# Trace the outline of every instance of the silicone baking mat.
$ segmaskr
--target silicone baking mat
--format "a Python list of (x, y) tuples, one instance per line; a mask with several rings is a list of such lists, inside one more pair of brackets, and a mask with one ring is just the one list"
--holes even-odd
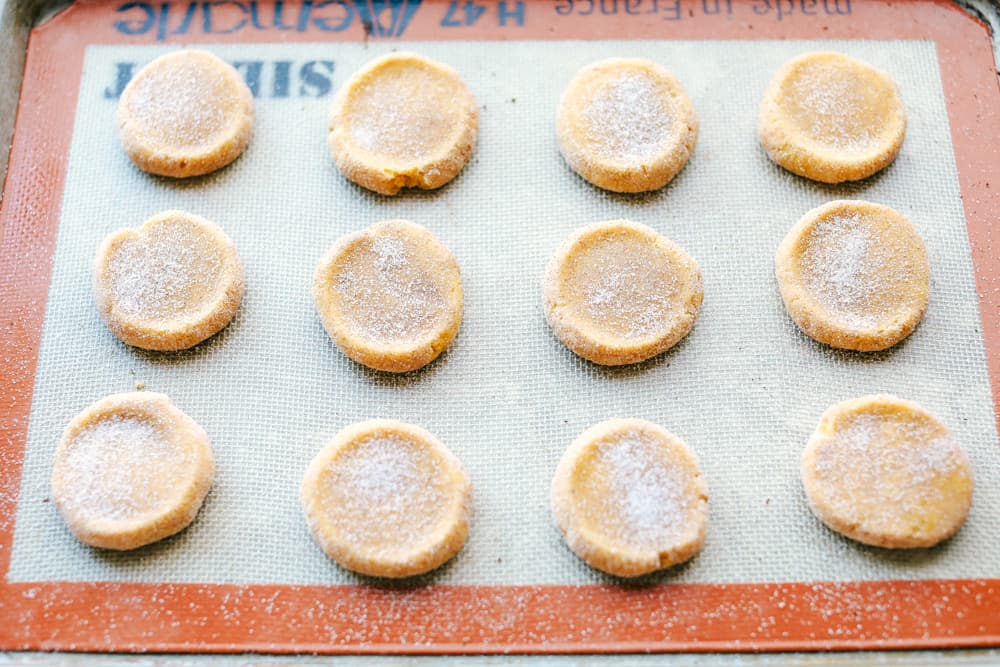
[[(0, 627), (0, 647), (106, 650), (463, 651), (734, 650), (976, 645), (1000, 642), (998, 529), (1000, 458), (989, 372), (997, 372), (997, 282), (987, 234), (998, 204), (988, 188), (997, 153), (975, 137), (996, 136), (996, 81), (984, 28), (952, 8), (936, 4), (612, 1), (550, 3), (80, 3), (33, 33), (3, 209), (3, 407), (4, 449), (0, 604), (16, 622)], [(349, 422), (381, 415), (428, 426), (463, 460), (476, 487), (470, 543), (452, 563), (416, 581), (387, 584), (350, 575), (326, 560), (305, 529), (295, 495), (302, 470), (324, 441)], [(807, 511), (797, 478), (798, 455), (823, 408), (839, 399), (884, 390), (919, 400), (951, 426), (971, 455), (978, 483), (973, 511), (958, 536), (932, 551), (888, 552), (857, 545), (827, 532)], [(107, 554), (82, 547), (67, 533), (46, 495), (52, 450), (64, 423), (95, 398), (139, 383), (165, 393), (209, 430), (218, 458), (217, 482), (196, 522), (180, 535), (133, 554)], [(704, 552), (689, 564), (636, 583), (601, 577), (567, 552), (548, 515), (547, 486), (558, 457), (580, 429), (610, 416), (646, 416), (683, 436), (700, 455), (710, 487), (710, 532)], [(934, 278), (931, 310), (915, 334), (895, 350), (875, 355), (834, 353), (803, 338), (784, 314), (771, 275), (774, 246), (803, 211), (837, 196), (872, 199), (908, 213), (928, 243)], [(634, 368), (607, 370), (573, 358), (548, 332), (540, 309), (540, 272), (559, 240), (580, 224), (617, 216), (648, 223), (678, 242), (700, 261), (706, 280), (706, 302), (693, 333), (674, 351)], [(407, 217), (428, 226), (457, 254), (466, 286), (466, 313), (459, 339), (441, 359), (421, 372), (399, 377), (365, 371), (338, 354), (313, 313), (307, 286), (314, 262), (335, 237), (388, 217)], [(336, 173), (323, 142), (328, 98), (351, 71), (377, 55), (403, 47), (455, 64), (483, 106), (480, 143), (468, 168), (442, 191), (381, 198), (349, 184)], [(102, 236), (166, 208), (184, 208), (211, 218), (232, 234), (247, 267), (248, 293), (235, 323), (206, 344), (180, 355), (149, 354), (120, 345), (100, 324), (90, 300), (87, 267)], [(900, 84), (910, 123), (902, 155), (886, 173), (858, 184), (823, 187), (783, 173), (763, 156), (754, 133), (757, 100), (775, 68), (793, 55), (822, 47), (846, 51), (889, 71)], [(672, 68), (693, 99), (703, 127), (693, 160), (672, 185), (648, 196), (609, 195), (586, 185), (564, 166), (555, 147), (551, 121), (560, 90), (580, 66), (603, 56), (650, 56)], [(116, 95), (135, 69), (163, 52), (197, 42), (237, 65), (258, 98), (255, 134), (247, 154), (218, 174), (180, 183), (135, 171), (118, 147), (113, 119)]]

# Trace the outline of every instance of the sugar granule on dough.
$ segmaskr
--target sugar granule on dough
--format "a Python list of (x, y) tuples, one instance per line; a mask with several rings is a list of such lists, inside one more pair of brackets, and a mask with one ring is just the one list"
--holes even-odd
[(871, 150), (879, 135), (879, 128), (868, 123), (864, 117), (867, 112), (865, 94), (867, 85), (860, 77), (825, 63), (811, 63), (807, 70), (800, 70), (790, 85), (800, 114), (810, 120), (803, 129), (816, 142), (844, 152), (862, 153)]
[(816, 223), (807, 237), (807, 245), (800, 260), (806, 289), (827, 308), (846, 320), (850, 326), (860, 328), (876, 326), (881, 320), (891, 316), (897, 305), (893, 301), (897, 296), (895, 287), (909, 282), (912, 277), (911, 267), (902, 254), (872, 231), (871, 222), (863, 214), (855, 213), (830, 215)]
[[(345, 126), (360, 147), (375, 154), (388, 156), (403, 161), (427, 160), (433, 152), (446, 142), (461, 119), (455, 110), (438, 103), (446, 88), (459, 86), (430, 71), (408, 67), (405, 78), (400, 72), (384, 71), (379, 73), (377, 85), (372, 83), (359, 88), (356, 97), (351, 102), (345, 115)], [(434, 96), (428, 97), (420, 91), (437, 91)]]
[(84, 429), (74, 437), (63, 458), (59, 470), (62, 480), (62, 487), (68, 491), (61, 500), (64, 508), (94, 519), (113, 520), (130, 520), (154, 510), (170, 499), (192, 464), (190, 455), (162, 435), (161, 429), (166, 427), (160, 420), (147, 415), (137, 418), (126, 415), (103, 418)]
[(180, 320), (198, 313), (205, 307), (205, 294), (217, 288), (218, 282), (226, 267), (217, 245), (206, 238), (204, 232), (192, 224), (160, 224), (142, 229), (140, 236), (130, 238), (121, 243), (109, 258), (108, 265), (109, 285), (114, 298), (115, 307), (128, 317), (143, 320)]
[[(337, 276), (335, 288), (342, 300), (345, 319), (364, 337), (381, 342), (408, 340), (427, 333), (448, 314), (448, 304), (438, 280), (426, 273), (413, 255), (412, 248), (413, 241), (402, 237), (383, 235), (365, 242)], [(366, 270), (364, 265), (369, 262), (374, 270)]]
[(206, 68), (203, 63), (177, 59), (168, 67), (160, 67), (138, 79), (129, 99), (129, 110), (144, 130), (154, 134), (158, 140), (174, 147), (213, 146), (218, 140), (218, 134), (227, 128), (228, 112), (241, 103), (240, 99), (232, 93), (225, 76), (217, 68)]
[(683, 530), (689, 511), (689, 500), (684, 492), (687, 484), (682, 472), (664, 462), (661, 445), (639, 431), (631, 430), (598, 444), (598, 464), (607, 471), (609, 492), (606, 499), (607, 509), (602, 515), (621, 519), (621, 523), (614, 527), (610, 521), (604, 522), (605, 529), (613, 529), (611, 534), (622, 542), (654, 549), (676, 538)]
[[(376, 435), (356, 444), (328, 464), (329, 493), (323, 494), (323, 510), (325, 517), (343, 538), (355, 545), (378, 546), (393, 551), (416, 545), (428, 536), (443, 519), (451, 500), (442, 490), (440, 481), (442, 470), (436, 457), (425, 447), (394, 435)], [(387, 534), (386, 526), (391, 526), (391, 534)]]
[(817, 477), (823, 481), (827, 501), (840, 516), (854, 516), (857, 512), (856, 497), (874, 493), (882, 494), (882, 510), (892, 515), (906, 515), (921, 505), (938, 501), (938, 493), (928, 484), (938, 477), (952, 475), (965, 461), (958, 443), (949, 435), (941, 435), (937, 427), (921, 422), (906, 422), (894, 419), (891, 426), (906, 439), (898, 446), (885, 448), (881, 429), (887, 422), (877, 414), (857, 414), (817, 451), (815, 467)]
[(664, 150), (674, 121), (672, 112), (663, 102), (657, 85), (644, 73), (624, 72), (618, 77), (606, 83), (583, 108), (582, 117), (586, 122), (585, 136), (590, 148), (609, 161), (633, 162), (653, 159)]
[(662, 272), (654, 269), (649, 247), (643, 245), (638, 252), (628, 244), (618, 241), (613, 241), (590, 253), (596, 265), (593, 272), (595, 281), (584, 285), (584, 303), (587, 313), (595, 322), (611, 326), (627, 339), (644, 338), (666, 329), (670, 324), (671, 297), (676, 291), (676, 280), (674, 276), (664, 276)]

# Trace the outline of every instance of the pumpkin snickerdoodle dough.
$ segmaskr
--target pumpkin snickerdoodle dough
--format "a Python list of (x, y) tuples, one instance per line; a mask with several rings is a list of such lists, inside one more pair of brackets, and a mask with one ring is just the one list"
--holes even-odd
[(122, 143), (130, 159), (142, 170), (154, 174), (179, 178), (202, 175), (216, 170), (235, 160), (248, 145), (253, 123), (253, 100), (251, 92), (234, 68), (209, 52), (197, 50), (185, 50), (161, 56), (142, 68), (125, 88), (119, 101), (117, 116)]
[(56, 452), (51, 478), (52, 498), (72, 532), (83, 542), (92, 546), (117, 550), (135, 549), (179, 532), (193, 521), (212, 483), (214, 472), (214, 459), (208, 436), (196, 422), (172, 404), (167, 396), (149, 391), (109, 395), (86, 408), (67, 427)]
[(111, 331), (125, 343), (150, 350), (171, 351), (189, 348), (205, 340), (229, 324), (238, 309), (244, 290), (243, 267), (233, 242), (219, 227), (199, 216), (178, 211), (166, 211), (151, 218), (137, 229), (121, 229), (105, 238), (95, 257), (93, 272), (93, 290), (100, 314)]
[(806, 334), (818, 341), (838, 348), (862, 351), (874, 351), (889, 348), (908, 336), (923, 317), (929, 303), (930, 271), (924, 243), (908, 219), (891, 208), (863, 201), (841, 200), (811, 210), (789, 231), (776, 252), (776, 274), (782, 298), (791, 317)]
[(813, 52), (797, 57), (780, 68), (766, 90), (759, 112), (759, 131), (761, 143), (774, 162), (791, 172), (820, 182), (833, 183), (863, 179), (888, 166), (897, 156), (902, 145), (906, 126), (905, 111), (894, 82), (888, 75), (863, 62), (837, 52)]
[(344, 353), (353, 360), (378, 370), (396, 372), (415, 370), (433, 361), (449, 346), (457, 333), (462, 318), (463, 292), (459, 267), (452, 253), (425, 227), (405, 220), (388, 220), (340, 238), (319, 263), (314, 274), (313, 293), (315, 304), (325, 329)]
[(309, 527), (315, 539), (328, 556), (347, 569), (364, 574), (383, 577), (407, 577), (430, 571), (450, 559), (462, 548), (468, 535), (472, 487), (458, 459), (432, 434), (416, 426), (391, 420), (373, 420), (352, 425), (341, 431), (317, 455), (308, 467), (301, 485), (301, 499)]
[(679, 82), (662, 66), (650, 60), (634, 58), (611, 58), (593, 63), (581, 69), (571, 81), (563, 94), (558, 107), (556, 129), (560, 150), (570, 167), (593, 185), (616, 192), (645, 192), (663, 187), (685, 166), (693, 150), (698, 137), (698, 123), (694, 108)]
[(672, 347), (691, 331), (703, 299), (702, 276), (697, 262), (671, 241), (647, 226), (624, 220), (616, 220), (591, 224), (570, 235), (549, 262), (544, 279), (545, 315), (556, 336), (577, 355), (602, 365), (621, 365), (643, 361)]
[(973, 483), (971, 468), (965, 453), (945, 426), (915, 403), (887, 395), (872, 395), (837, 403), (824, 413), (803, 454), (801, 465), (802, 479), (810, 508), (831, 529), (863, 543), (890, 548), (929, 547), (953, 535), (964, 522), (972, 501)]
[(330, 113), (328, 144), (338, 168), (346, 178), (366, 188), (385, 195), (395, 195), (403, 186), (434, 190), (451, 181), (467, 163), (475, 142), (478, 129), (478, 106), (470, 90), (455, 69), (414, 53), (400, 52), (380, 57), (367, 64), (347, 81), (335, 96)]
[(696, 456), (682, 441), (656, 424), (640, 419), (612, 419), (593, 426), (582, 433), (565, 452), (556, 470), (551, 489), (551, 503), (556, 522), (571, 550), (593, 567), (608, 573), (625, 577), (639, 576), (686, 561), (703, 547), (707, 524), (707, 490)]

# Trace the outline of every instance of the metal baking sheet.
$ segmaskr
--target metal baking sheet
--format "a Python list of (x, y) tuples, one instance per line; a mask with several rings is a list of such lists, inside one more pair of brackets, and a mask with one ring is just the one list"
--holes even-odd
[[(978, 293), (984, 350), (978, 350), (994, 379), (998, 368), (997, 275), (988, 233), (998, 205), (989, 192), (989, 175), (996, 172), (997, 150), (976, 137), (997, 135), (997, 93), (989, 42), (983, 27), (948, 5), (937, 3), (890, 4), (853, 2), (773, 3), (563, 0), (551, 3), (270, 3), (78, 4), (33, 33), (3, 209), (2, 284), (0, 291), (6, 365), (0, 396), (5, 437), (0, 564), (5, 575), (0, 601), (21, 622), (0, 629), (0, 647), (114, 650), (393, 652), (453, 652), (801, 649), (989, 645), (1000, 635), (996, 580), (989, 577), (786, 581), (656, 580), (639, 587), (612, 581), (518, 583), (517, 576), (484, 584), (430, 580), (401, 586), (381, 586), (368, 582), (226, 582), (158, 581), (136, 574), (87, 580), (35, 580), (13, 569), (16, 506), (33, 491), (20, 486), (45, 319), (50, 306), (57, 244), (67, 186), (87, 50), (145, 45), (134, 53), (136, 62), (158, 46), (207, 44), (252, 54), (256, 43), (405, 44), (416, 42), (545, 42), (580, 40), (597, 51), (613, 39), (657, 40), (911, 40), (934, 44), (962, 201)], [(261, 99), (292, 89), (293, 72), (275, 56), (256, 83)], [(603, 203), (604, 208), (629, 207), (641, 217), (642, 201), (624, 198)], [(511, 43), (510, 68), (521, 54)], [(516, 93), (496, 103), (517, 104)], [(419, 196), (402, 200), (419, 208)], [(112, 98), (117, 77), (107, 81)], [(579, 196), (594, 196), (581, 186)]]

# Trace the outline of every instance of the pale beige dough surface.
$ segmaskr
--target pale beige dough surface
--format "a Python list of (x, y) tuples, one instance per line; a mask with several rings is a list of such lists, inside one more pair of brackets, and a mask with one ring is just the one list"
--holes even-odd
[(235, 69), (212, 53), (198, 50), (184, 50), (160, 56), (139, 70), (124, 90), (118, 103), (117, 120), (122, 144), (129, 158), (142, 170), (154, 174), (179, 178), (202, 175), (217, 170), (239, 157), (249, 143), (253, 124), (253, 96)]
[(788, 233), (777, 250), (775, 264), (779, 288), (788, 312), (799, 327), (817, 341), (839, 348), (861, 351), (876, 351), (890, 347), (910, 335), (927, 311), (930, 295), (930, 269), (924, 242), (913, 225), (906, 217), (889, 207), (857, 200), (837, 200), (809, 211)]
[(796, 57), (780, 68), (766, 90), (759, 112), (759, 132), (761, 143), (773, 161), (793, 173), (821, 182), (834, 183), (863, 179), (883, 169), (895, 159), (901, 148), (906, 128), (906, 114), (895, 83), (888, 74), (852, 57), (837, 52), (813, 52)]
[(888, 395), (871, 395), (838, 403), (825, 411), (802, 456), (801, 474), (808, 502), (814, 513), (830, 528), (860, 542), (888, 548), (929, 547), (953, 535), (963, 524), (972, 502), (973, 480), (971, 467), (964, 451), (945, 426), (916, 403)]
[(569, 83), (560, 100), (557, 113), (556, 130), (561, 152), (569, 166), (587, 181), (599, 187), (616, 192), (645, 192), (663, 187), (684, 167), (691, 155), (698, 137), (698, 121), (693, 105), (678, 80), (665, 68), (654, 61), (638, 58), (610, 58), (595, 62), (581, 69)]
[(166, 211), (151, 218), (137, 229), (121, 229), (107, 236), (99, 247), (93, 263), (93, 292), (100, 315), (110, 330), (125, 343), (150, 350), (173, 351), (189, 348), (212, 336), (230, 323), (240, 305), (244, 290), (243, 266), (234, 244), (222, 229), (202, 217), (179, 211)]
[(707, 526), (707, 488), (696, 457), (683, 441), (652, 422), (640, 419), (611, 419), (592, 426), (577, 437), (560, 459), (551, 487), (551, 506), (557, 524), (571, 550), (593, 567), (608, 573), (625, 577), (639, 576), (689, 560), (703, 547)]
[(462, 318), (463, 292), (460, 270), (453, 254), (425, 227), (406, 220), (388, 220), (340, 238), (319, 262), (313, 278), (313, 298), (324, 327), (343, 352), (352, 359), (377, 370), (399, 372), (415, 370), (431, 362), (447, 348), (456, 335)]
[(478, 130), (479, 111), (475, 98), (456, 70), (449, 66), (415, 53), (401, 52), (386, 55), (369, 62), (344, 83), (334, 98), (330, 111), (328, 145), (338, 168), (346, 178), (364, 187), (386, 195), (394, 195), (403, 187), (436, 189), (451, 181), (465, 165), (474, 147)]
[(339, 432), (316, 456), (309, 466), (301, 483), (301, 500), (309, 527), (315, 539), (328, 556), (347, 569), (367, 575), (398, 578), (420, 574), (438, 567), (456, 554), (465, 543), (469, 528), (472, 486), (459, 461), (434, 435), (417, 426), (390, 420), (373, 420), (352, 425)]
[(625, 220), (614, 220), (589, 225), (576, 231), (565, 240), (550, 260), (545, 273), (543, 290), (547, 320), (556, 336), (578, 356), (603, 365), (619, 365), (639, 362), (665, 351), (681, 340), (693, 327), (703, 296), (702, 278), (698, 263), (678, 246), (648, 226)]
[(53, 461), (51, 477), (52, 498), (69, 528), (79, 540), (91, 546), (117, 550), (129, 550), (157, 541), (181, 531), (193, 521), (213, 481), (214, 459), (208, 436), (202, 427), (171, 403), (166, 395), (149, 392), (135, 392), (110, 395), (89, 406), (72, 420), (65, 430)]

